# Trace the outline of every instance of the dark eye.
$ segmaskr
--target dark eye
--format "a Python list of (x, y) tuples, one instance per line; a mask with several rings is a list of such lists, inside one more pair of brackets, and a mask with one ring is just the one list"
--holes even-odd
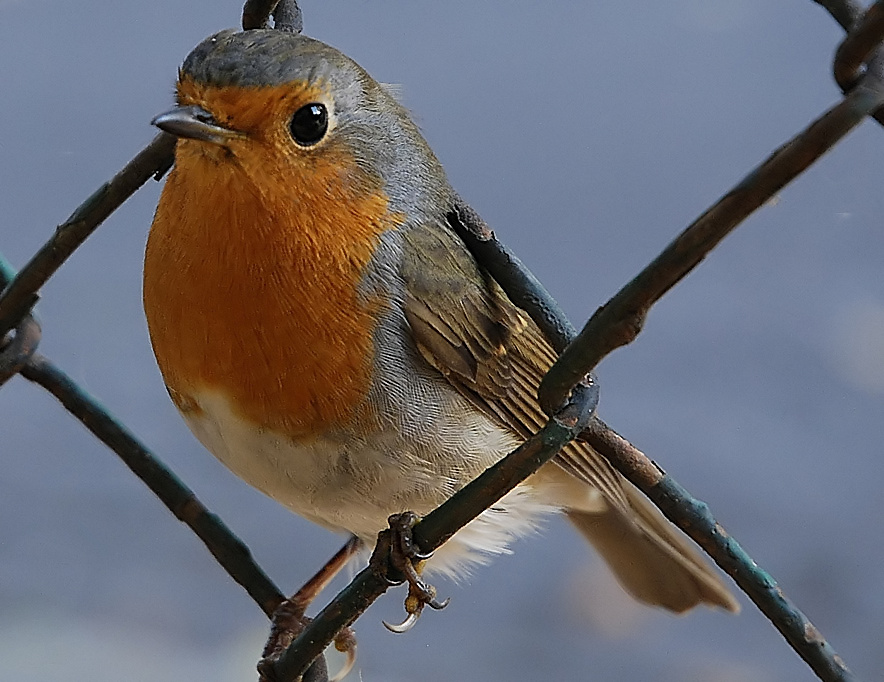
[(297, 110), (292, 117), (289, 126), (292, 137), (300, 146), (311, 146), (316, 144), (324, 137), (328, 127), (328, 115), (326, 107), (320, 103), (310, 103)]

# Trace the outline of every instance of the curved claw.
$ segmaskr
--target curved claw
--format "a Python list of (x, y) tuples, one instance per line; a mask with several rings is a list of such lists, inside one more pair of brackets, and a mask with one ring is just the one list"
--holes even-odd
[[(356, 649), (355, 644), (352, 647), (347, 649), (347, 658), (341, 670), (336, 673), (334, 677), (330, 678), (329, 682), (341, 682), (352, 670), (356, 661)], [(391, 627), (385, 623), (384, 623), (387, 627)]]
[(426, 602), (428, 606), (435, 610), (441, 610), (448, 606), (451, 600), (450, 601), (450, 597), (440, 602), (435, 599), (429, 600), (431, 601)]
[(383, 625), (390, 631), (397, 634), (401, 634), (406, 632), (413, 628), (419, 617), (419, 612), (408, 613), (408, 614), (405, 620), (401, 623), (397, 625), (382, 621)]

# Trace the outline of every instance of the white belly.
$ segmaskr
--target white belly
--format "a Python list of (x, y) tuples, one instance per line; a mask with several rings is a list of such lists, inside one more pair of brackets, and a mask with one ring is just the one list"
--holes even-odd
[[(298, 442), (245, 422), (231, 409), (225, 397), (210, 393), (194, 396), (200, 408), (183, 416), (203, 445), (241, 478), (301, 516), (333, 530), (355, 534), (372, 546), (378, 532), (386, 527), (389, 514), (410, 510), (424, 515), (520, 443), (517, 439), (471, 408), (462, 397), (444, 385), (418, 407), (421, 414), (385, 415), (386, 429), (376, 428), (365, 434), (330, 433), (309, 442)], [(510, 540), (535, 528), (538, 516), (555, 508), (544, 499), (550, 496), (529, 483), (521, 485), (462, 530), (438, 551), (428, 568), (454, 574), (466, 564), (482, 560), (482, 554), (506, 552)]]

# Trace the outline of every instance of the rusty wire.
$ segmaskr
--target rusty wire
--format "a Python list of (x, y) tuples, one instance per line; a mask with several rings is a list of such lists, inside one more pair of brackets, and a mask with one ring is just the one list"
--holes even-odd
[[(426, 518), (420, 527), (422, 547), (436, 546), (507, 489), (498, 484), (490, 496), (488, 482), (500, 477), (517, 482), (580, 430), (582, 423), (572, 412), (583, 410), (584, 418), (591, 413), (598, 395), (590, 390), (579, 407), (564, 400), (579, 380), (611, 350), (634, 339), (650, 306), (683, 277), (740, 222), (825, 153), (868, 114), (884, 124), (884, 60), (877, 46), (884, 37), (884, 9), (880, 0), (866, 11), (853, 0), (816, 0), (849, 32), (836, 54), (832, 71), (847, 97), (786, 144), (707, 211), (635, 279), (595, 314), (544, 382), (542, 398), (548, 411), (566, 403), (567, 425), (553, 418), (544, 430)], [(160, 177), (172, 163), (173, 138), (160, 134), (119, 173), (84, 202), (17, 275), (0, 266), (0, 383), (17, 372), (51, 392), (102, 441), (107, 443), (182, 521), (193, 529), (228, 573), (249, 592), (265, 613), (271, 614), (282, 599), (281, 593), (254, 562), (245, 546), (213, 515), (144, 446), (57, 367), (36, 352), (40, 331), (31, 314), (40, 288), (108, 215), (151, 176)], [(757, 566), (719, 526), (705, 505), (689, 495), (647, 457), (595, 418), (581, 434), (693, 538), (736, 580), (822, 680), (853, 680), (852, 674), (803, 614), (786, 599), (773, 580)], [(278, 681), (295, 679), (340, 631), (383, 591), (364, 570), (307, 628), (274, 663)], [(542, 288), (497, 242), (490, 230), (484, 235), (462, 235), (480, 262), (494, 272), (503, 287), (531, 313), (561, 349), (574, 335), (573, 329)], [(300, 31), (301, 19), (295, 2), (248, 0), (243, 11), (243, 27), (268, 26), (272, 14), (277, 29)], [(558, 444), (537, 446), (553, 429)]]

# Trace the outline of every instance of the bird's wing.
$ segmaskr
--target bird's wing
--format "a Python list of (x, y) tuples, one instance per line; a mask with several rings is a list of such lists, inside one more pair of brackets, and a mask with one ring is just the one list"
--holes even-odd
[[(556, 359), (556, 354), (535, 323), (511, 302), (493, 278), (480, 269), (457, 235), (443, 224), (425, 223), (405, 230), (403, 238), (406, 252), (401, 270), (406, 286), (405, 314), (418, 349), (429, 364), (442, 373), (460, 393), (500, 424), (524, 438), (530, 437), (546, 424), (547, 418), (539, 406), (536, 395), (541, 378)], [(573, 442), (564, 448), (554, 460), (558, 465), (597, 489), (613, 507), (625, 512), (630, 509), (621, 477), (606, 460), (584, 443)]]
[[(406, 285), (405, 315), (418, 349), (429, 364), (443, 374), (458, 391), (497, 422), (525, 439), (536, 432), (548, 421), (535, 398), (542, 377), (557, 357), (535, 323), (512, 303), (492, 277), (480, 269), (459, 238), (443, 224), (425, 224), (404, 231), (405, 253), (401, 273)], [(740, 607), (716, 572), (704, 562), (680, 532), (601, 456), (586, 443), (569, 442), (552, 462), (600, 492), (608, 506), (566, 510), (570, 520), (600, 552), (628, 592), (643, 601), (681, 612), (703, 602), (736, 612)]]

